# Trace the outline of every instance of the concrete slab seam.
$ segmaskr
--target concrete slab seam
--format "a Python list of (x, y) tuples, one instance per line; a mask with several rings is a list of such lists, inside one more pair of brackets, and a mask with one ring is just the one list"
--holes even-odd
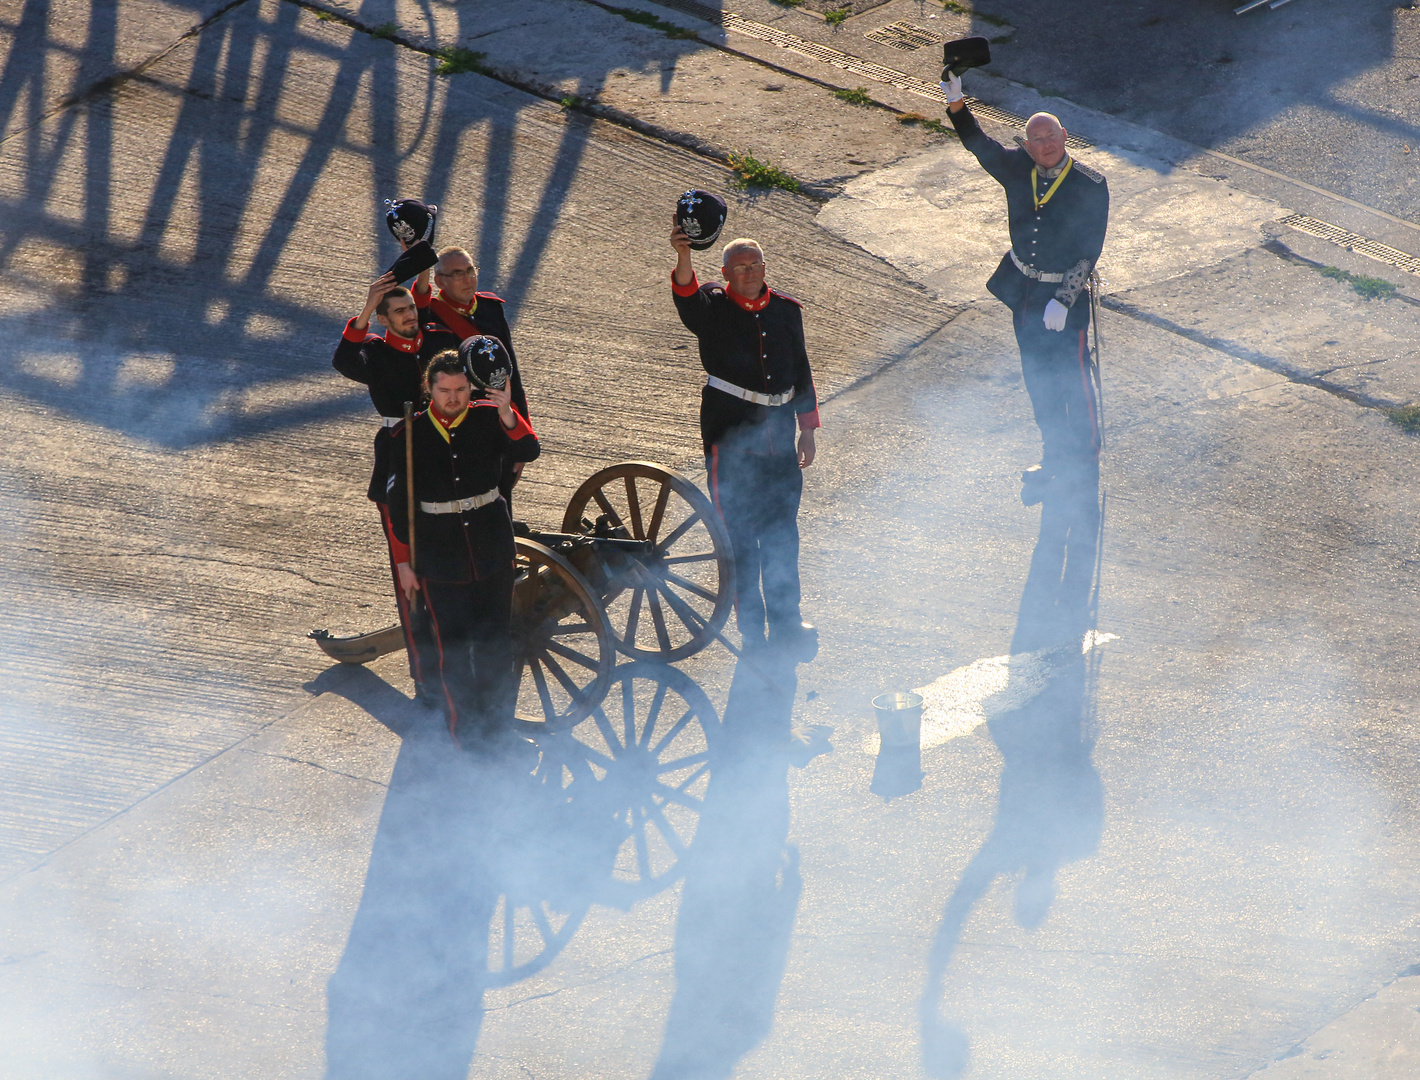
[[(804, 56), (926, 98), (945, 104), (945, 96), (937, 86), (902, 72), (749, 20), (732, 13), (721, 13), (690, 0), (651, 0), (656, 4), (720, 25)], [(1222, 152), (1176, 140), (1190, 148), (1194, 153), (1209, 156), (1383, 218), (1395, 224), (1420, 232), (1420, 225), (1328, 190)], [(991, 120), (1013, 126), (1022, 126), (1026, 119), (969, 96), (968, 101), (975, 112)], [(1094, 147), (1094, 142), (1071, 134), (1066, 144), (1082, 149)]]
[(239, 750), (246, 743), (256, 738), (278, 723), (297, 717), (301, 712), (315, 705), (323, 695), (316, 695), (286, 712), (280, 713), (246, 733), (229, 745), (214, 752), (168, 779), (127, 806), (78, 833), (49, 851), (37, 862), (0, 879), (0, 886), (41, 868), (53, 857), (124, 817), (184, 779), (228, 754)]
[(1164, 317), (1145, 310), (1117, 296), (1105, 295), (1100, 302), (1102, 306), (1112, 311), (1140, 321), (1226, 355), (1255, 365), (1282, 376), (1290, 382), (1321, 390), (1364, 408), (1386, 412), (1400, 407), (1401, 403), (1385, 400), (1351, 390), (1319, 377), (1303, 373), (1279, 359), (1213, 336), (1203, 331), (1182, 326)]
[[(592, 101), (580, 100), (569, 104), (560, 90), (531, 81), (488, 65), (480, 64), (476, 73), (562, 107), (564, 111), (582, 114), (611, 123), (645, 137), (680, 147), (728, 169), (729, 153), (691, 134), (671, 129), (649, 122), (617, 108)], [(344, 14), (306, 0), (283, 0), (289, 3), (348, 26), (373, 38), (376, 27), (367, 25)], [(381, 34), (378, 39), (433, 58), (443, 58), (439, 50), (413, 42), (397, 34)], [(825, 202), (832, 194), (820, 190), (817, 185), (805, 184), (800, 194), (814, 202)]]
[(109, 75), (59, 100), (53, 107), (42, 114), (33, 122), (15, 130), (0, 140), (1, 146), (46, 123), (63, 112), (111, 91), (127, 82), (140, 76), (170, 55), (186, 41), (200, 34), (232, 11), (248, 2), (248, 0), (230, 0), (225, 5), (181, 34), (167, 46), (130, 68)]

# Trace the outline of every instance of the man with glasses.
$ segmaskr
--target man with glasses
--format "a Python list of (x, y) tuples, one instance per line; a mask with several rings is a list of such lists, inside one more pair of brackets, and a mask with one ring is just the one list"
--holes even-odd
[[(529, 418), (527, 402), (504, 309), (504, 301), (493, 293), (478, 291), (478, 269), (466, 250), (460, 247), (446, 247), (438, 253), (439, 259), (433, 270), (434, 292), (422, 279), (416, 282), (413, 292), (422, 321), (455, 334), (461, 342), (470, 337), (487, 335), (498, 339), (504, 345), (512, 364), (511, 388), (513, 405), (524, 418)], [(524, 462), (512, 462), (499, 483), (499, 489), (511, 507), (511, 489), (521, 474)]]
[(700, 426), (711, 492), (730, 537), (735, 566), (737, 623), (746, 648), (767, 644), (796, 659), (808, 662), (817, 652), (817, 631), (801, 619), (797, 516), (803, 484), (801, 470), (810, 466), (815, 456), (815, 429), (820, 426), (815, 389), (805, 343), (800, 303), (767, 286), (763, 251), (754, 239), (735, 239), (724, 247), (722, 273), (725, 283), (698, 284), (691, 260), (690, 237), (674, 222), (670, 239), (678, 258), (672, 277), (674, 302), (683, 324), (698, 337), (701, 361), (708, 377), (701, 394)]
[(1012, 310), (1023, 374), (1043, 443), (1042, 461), (1023, 472), (1023, 501), (1039, 503), (1045, 485), (1059, 473), (1097, 468), (1101, 443), (1097, 402), (1086, 341), (1092, 312), (1088, 289), (1105, 240), (1110, 199), (1105, 177), (1069, 156), (1064, 128), (1054, 115), (1040, 112), (1030, 118), (1017, 148), (1007, 148), (984, 134), (965, 101), (959, 76), (950, 73), (941, 86), (948, 100), (949, 117), (963, 144), (1006, 190), (1011, 247), (987, 283), (988, 290)]

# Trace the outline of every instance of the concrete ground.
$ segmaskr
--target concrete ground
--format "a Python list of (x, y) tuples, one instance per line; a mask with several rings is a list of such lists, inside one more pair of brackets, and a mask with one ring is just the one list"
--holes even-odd
[[(1412, 204), (1334, 181), (1338, 161), (1295, 127), (1299, 90), (1232, 130), (1163, 106), (1156, 86), (1121, 110), (1088, 79), (1056, 106), (1115, 190), (1105, 334), (1108, 446), (1100, 479), (1023, 508), (1015, 475), (1038, 451), (1006, 317), (980, 291), (1000, 212), (953, 142), (884, 108), (836, 99), (826, 65), (783, 50), (778, 71), (737, 52), (734, 30), (673, 37), (626, 11), (694, 28), (685, 10), (558, 1), (334, 9), (395, 43), (289, 2), (88, 5), (26, 0), (0, 18), (0, 284), (6, 303), (0, 386), (13, 434), (3, 468), (0, 790), (0, 1075), (20, 1077), (447, 1076), (773, 1076), (1406, 1077), (1420, 1048), (1414, 894), (1414, 443), (1383, 411), (1418, 399), (1414, 304), (1367, 299), (1271, 246), (1361, 274), (1378, 264), (1276, 224), (1297, 209), (1416, 253)], [(552, 525), (574, 486), (600, 465), (637, 457), (696, 471), (695, 359), (666, 299), (666, 215), (689, 185), (730, 192), (733, 229), (764, 241), (774, 283), (801, 297), (826, 422), (803, 513), (806, 610), (823, 628), (820, 657), (797, 671), (752, 671), (717, 646), (672, 672), (627, 664), (597, 724), (549, 748), (539, 776), (459, 761), (410, 694), (401, 656), (362, 669), (330, 668), (303, 632), (384, 626), (392, 611), (366, 484), (369, 405), (327, 367), (335, 336), (394, 247), (379, 225), (380, 199), (416, 191), (442, 206), (441, 239), (466, 241), (511, 312), (544, 454), (518, 491), (518, 516)], [(1327, 79), (1380, 113), (1404, 99), (1404, 9), (1354, 6), (1372, 36)], [(868, 700), (905, 687), (932, 688), (921, 760), (879, 750)], [(886, 64), (861, 32), (909, 12), (867, 9), (840, 28), (769, 6), (743, 12)], [(809, 195), (734, 192), (716, 155), (746, 148), (772, 158), (809, 183)], [(653, 764), (612, 744), (627, 727), (643, 736), (660, 699), (688, 719)], [(1246, 97), (1268, 66), (1243, 52), (1194, 76), (1227, 101)], [(1017, 114), (1041, 98), (1014, 68), (968, 89)], [(1277, 157), (1204, 169), (1197, 144), (1245, 154), (1245, 133), (1277, 130)], [(438, 75), (427, 51), (459, 44), (484, 51), (496, 75)], [(1270, 13), (1285, 45), (1316, 34), (1312, 0)], [(1395, 193), (1403, 167), (1363, 140), (1360, 152)], [(627, 766), (578, 773), (589, 746)], [(1022, 44), (1037, 13), (1001, 9)], [(573, 92), (616, 123), (556, 103)]]

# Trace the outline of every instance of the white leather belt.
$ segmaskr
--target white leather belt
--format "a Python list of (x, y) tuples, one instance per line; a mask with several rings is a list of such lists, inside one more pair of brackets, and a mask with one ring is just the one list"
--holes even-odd
[(754, 392), (713, 376), (708, 376), (706, 385), (746, 401), (767, 406), (778, 406), (788, 403), (795, 395), (795, 390), (792, 388), (786, 392), (772, 395)]
[(388, 428), (392, 428), (397, 426), (403, 422), (403, 417), (381, 417), (382, 427)]
[(500, 492), (496, 487), (471, 498), (456, 501), (444, 502), (420, 502), (420, 507), (425, 513), (434, 514), (452, 514), (477, 509), (490, 504), (502, 496)]
[(1038, 270), (1022, 261), (1015, 251), (1011, 248), (1010, 256), (1015, 265), (1020, 272), (1029, 278), (1047, 283), (1063, 283), (1065, 274), (1061, 273), (1045, 273)]

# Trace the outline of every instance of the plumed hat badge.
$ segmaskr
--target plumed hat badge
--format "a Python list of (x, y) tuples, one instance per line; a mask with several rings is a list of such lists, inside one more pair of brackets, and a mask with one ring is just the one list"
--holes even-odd
[(438, 210), (437, 205), (427, 204), (415, 199), (385, 200), (387, 226), (394, 237), (405, 244), (413, 244), (419, 241), (428, 241), (432, 244), (436, 217)]
[(416, 276), (435, 264), (437, 260), (432, 244), (438, 206), (414, 199), (385, 200), (387, 226), (393, 236), (407, 246), (389, 270), (401, 284)]
[(498, 339), (490, 336), (475, 336), (465, 339), (459, 346), (459, 356), (473, 383), (481, 389), (503, 389), (508, 383), (511, 373), (511, 362), (503, 345)]
[(706, 191), (694, 189), (683, 193), (677, 201), (676, 221), (690, 239), (690, 247), (697, 251), (707, 250), (714, 244), (720, 235), (727, 217), (727, 205), (721, 197)]

